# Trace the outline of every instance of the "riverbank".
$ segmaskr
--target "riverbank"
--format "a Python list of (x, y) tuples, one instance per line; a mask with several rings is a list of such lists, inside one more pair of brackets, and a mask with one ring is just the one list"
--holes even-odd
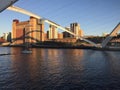
[(103, 51), (120, 51), (120, 47), (109, 47), (101, 48), (95, 47), (93, 48), (92, 49), (92, 50), (96, 50)]
[[(88, 49), (102, 51), (120, 51), (120, 48), (118, 47), (107, 47), (103, 48), (91, 46), (79, 45), (81, 46), (71, 46), (67, 45), (69, 46), (65, 46), (51, 45), (31, 45), (30, 48), (44, 48), (57, 49)], [(22, 45), (10, 45), (8, 46), (0, 46), (3, 47), (23, 47), (23, 48), (26, 46)]]
[[(92, 46), (89, 44), (80, 44), (76, 43), (78, 44), (74, 43), (76, 44), (72, 43), (73, 44), (69, 43), (63, 43), (53, 42), (55, 43), (51, 42), (45, 42), (43, 43), (33, 44), (29, 44), (29, 46), (27, 47), (32, 48), (49, 48), (53, 49), (51, 48), (56, 49), (89, 49), (94, 50), (107, 51), (120, 51), (120, 47), (106, 47), (104, 48)], [(21, 44), (22, 45), (0, 45), (2, 47), (23, 47), (24, 49), (25, 45)]]
[(66, 45), (68, 46), (62, 45), (64, 46), (60, 45), (62, 46), (54, 45), (33, 45), (32, 48), (53, 48), (62, 49), (60, 48), (67, 49), (92, 49), (94, 47), (81, 45), (80, 46), (76, 46)]
[(27, 43), (25, 45), (23, 44), (15, 45), (11, 44), (5, 45), (7, 44), (3, 44), (0, 46), (9, 47), (25, 47), (26, 46), (32, 48), (52, 48), (61, 49), (59, 48), (68, 49), (90, 49), (94, 47), (89, 44), (76, 42), (77, 43), (70, 43), (58, 42), (50, 41), (46, 41), (46, 42), (32, 43), (31, 44)]
[(120, 51), (120, 46), (119, 48), (117, 47), (107, 47), (103, 48), (91, 46), (86, 46), (80, 45), (82, 46), (32, 46), (32, 48), (49, 48), (62, 49), (89, 49), (93, 50), (106, 51)]

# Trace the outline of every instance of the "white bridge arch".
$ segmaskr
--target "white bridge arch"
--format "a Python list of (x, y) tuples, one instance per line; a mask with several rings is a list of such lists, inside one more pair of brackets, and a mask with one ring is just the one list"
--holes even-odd
[(120, 29), (120, 23), (118, 23), (118, 24), (112, 31), (105, 39), (102, 43), (101, 45), (103, 48), (107, 46), (108, 42), (115, 36), (117, 36), (117, 33)]
[(109, 35), (109, 36), (106, 37), (104, 41), (103, 39), (103, 41), (100, 46), (99, 46), (93, 42), (82, 37), (78, 36), (72, 32), (70, 31), (69, 31), (63, 27), (47, 19), (41, 17), (35, 14), (25, 10), (21, 8), (14, 6), (10, 6), (19, 0), (0, 0), (1, 5), (0, 6), (0, 12), (1, 12), (7, 8), (9, 10), (15, 11), (20, 13), (24, 13), (23, 14), (35, 17), (38, 19), (39, 19), (45, 22), (57, 27), (58, 28), (71, 34), (72, 35), (73, 35), (80, 38), (81, 39), (95, 46), (96, 47), (104, 47), (102, 48), (106, 47), (106, 46), (111, 39), (115, 36), (116, 36), (116, 34), (120, 29), (120, 23), (117, 25)]

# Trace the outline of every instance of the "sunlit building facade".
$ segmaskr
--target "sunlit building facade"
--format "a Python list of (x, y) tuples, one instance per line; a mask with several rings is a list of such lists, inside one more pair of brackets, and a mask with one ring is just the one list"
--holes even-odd
[(63, 39), (63, 33), (58, 33), (58, 39)]
[(21, 22), (18, 20), (17, 19), (13, 20), (12, 29), (12, 37), (14, 44), (22, 44), (23, 43), (23, 39), (24, 35), (22, 34), (24, 34), (23, 30), (25, 29), (25, 37), (27, 37), (26, 42), (33, 43), (35, 43), (39, 41), (44, 41), (44, 23), (40, 22), (41, 21), (33, 17), (30, 17), (30, 20), (26, 21), (23, 21)]
[(56, 27), (52, 25), (50, 25), (49, 28), (49, 39), (57, 39), (58, 37), (58, 32), (57, 27)]
[(70, 26), (70, 31), (77, 35), (77, 37), (72, 35), (70, 36), (73, 37), (77, 39), (80, 37), (78, 36), (83, 37), (83, 30), (80, 29), (80, 25), (77, 23), (71, 23)]
[(7, 42), (11, 42), (11, 32), (7, 33), (3, 33), (3, 39)]
[[(71, 34), (65, 31), (64, 33), (63, 31), (63, 38), (70, 38), (71, 36)], [(70, 27), (65, 27), (65, 30), (66, 28), (69, 32), (70, 31)]]
[(63, 37), (66, 38), (74, 38), (78, 39), (80, 37), (78, 36), (83, 37), (84, 35), (84, 33), (82, 29), (81, 29), (79, 24), (77, 23), (72, 23), (70, 24), (70, 28), (68, 27), (66, 27), (67, 30), (72, 32), (77, 35), (77, 37), (73, 35), (71, 35), (71, 34), (67, 32), (63, 32)]

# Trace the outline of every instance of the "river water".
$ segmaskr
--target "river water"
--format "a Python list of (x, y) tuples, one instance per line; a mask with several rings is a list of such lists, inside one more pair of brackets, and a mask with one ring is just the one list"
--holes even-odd
[[(32, 49), (33, 53), (31, 54), (21, 54), (21, 48), (0, 47), (0, 55), (1, 53), (0, 60), (0, 89), (6, 89), (10, 88), (13, 90), (37, 90), (35, 89), (42, 90), (120, 90), (120, 52), (104, 51), (85, 50), (79, 49), (46, 49), (34, 48)], [(6, 54), (7, 53), (11, 53), (11, 55), (3, 55), (2, 57), (2, 54)]]

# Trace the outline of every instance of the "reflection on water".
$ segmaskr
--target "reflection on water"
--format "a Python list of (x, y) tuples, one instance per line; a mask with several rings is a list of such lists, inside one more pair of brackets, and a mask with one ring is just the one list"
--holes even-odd
[(5, 48), (0, 48), (1, 53), (8, 52), (12, 54), (13, 55), (4, 56), (0, 56), (0, 88), (6, 88), (25, 89), (29, 89), (50, 90), (69, 90), (74, 89), (72, 90), (79, 89), (83, 89), (87, 90), (94, 89), (100, 89), (98, 90), (104, 89), (108, 89), (106, 90), (112, 89), (117, 90), (115, 89), (120, 89), (120, 52), (116, 52), (98, 51), (89, 50), (73, 49), (42, 49), (36, 48), (38, 49), (32, 49), (33, 53), (31, 54), (21, 54), (21, 48), (9, 48), (3, 47)]

